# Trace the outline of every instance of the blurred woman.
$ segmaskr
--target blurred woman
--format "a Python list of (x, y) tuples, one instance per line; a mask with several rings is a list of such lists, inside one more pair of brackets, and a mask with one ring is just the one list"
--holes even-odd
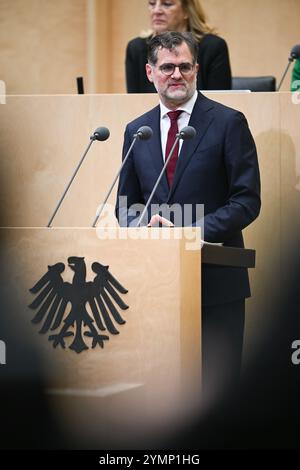
[(231, 89), (231, 73), (228, 49), (225, 40), (214, 34), (212, 28), (208, 26), (205, 15), (199, 0), (149, 0), (148, 5), (152, 30), (141, 37), (137, 37), (128, 43), (126, 53), (126, 73), (127, 91), (130, 93), (152, 93), (156, 92), (153, 84), (148, 81), (145, 71), (145, 65), (147, 62), (147, 45), (149, 40), (154, 35), (169, 31), (190, 31), (199, 43), (199, 49), (198, 58), (199, 70), (197, 78), (197, 89), (204, 90)]

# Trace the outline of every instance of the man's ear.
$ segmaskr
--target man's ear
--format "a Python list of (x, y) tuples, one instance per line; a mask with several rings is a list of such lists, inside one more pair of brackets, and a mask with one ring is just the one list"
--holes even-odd
[(150, 82), (153, 82), (153, 78), (152, 69), (151, 65), (147, 63), (145, 66), (146, 68), (146, 73), (147, 77)]

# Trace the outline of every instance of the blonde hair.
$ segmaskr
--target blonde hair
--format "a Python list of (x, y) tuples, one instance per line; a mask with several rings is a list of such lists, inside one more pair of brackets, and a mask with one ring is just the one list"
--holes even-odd
[[(205, 34), (211, 33), (215, 33), (215, 29), (208, 25), (204, 11), (202, 6), (199, 0), (180, 0), (182, 7), (186, 12), (188, 16), (188, 24), (187, 31), (191, 32), (195, 38), (200, 42)], [(155, 34), (153, 30), (141, 31), (140, 37), (145, 38), (150, 38)]]
[(199, 0), (181, 0), (182, 8), (187, 12), (188, 16), (188, 29), (198, 41), (201, 40), (204, 35), (210, 33), (214, 32), (213, 28), (209, 26), (206, 20), (206, 16), (202, 7)]

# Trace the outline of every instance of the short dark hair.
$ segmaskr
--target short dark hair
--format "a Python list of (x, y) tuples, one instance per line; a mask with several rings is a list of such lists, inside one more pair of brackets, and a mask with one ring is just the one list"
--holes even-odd
[(159, 49), (163, 48), (167, 49), (171, 51), (185, 42), (189, 48), (193, 58), (193, 64), (197, 63), (198, 51), (198, 43), (190, 32), (166, 32), (152, 37), (148, 43), (148, 62), (153, 65), (155, 65), (157, 61), (157, 54)]

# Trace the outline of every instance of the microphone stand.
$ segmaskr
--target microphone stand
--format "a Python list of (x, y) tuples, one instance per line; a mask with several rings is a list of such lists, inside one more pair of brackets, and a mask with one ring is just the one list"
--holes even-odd
[(180, 132), (176, 134), (176, 138), (169, 154), (167, 158), (159, 176), (148, 199), (148, 200), (141, 215), (136, 226), (137, 227), (139, 227), (144, 216), (152, 200), (154, 194), (159, 184), (167, 166), (174, 152), (176, 146), (179, 141), (182, 137)]
[(95, 136), (91, 136), (91, 140), (79, 163), (76, 168), (66, 188), (57, 205), (47, 225), (47, 227), (51, 227), (51, 224), (57, 212), (60, 207), (62, 202), (66, 195), (76, 175), (92, 144), (96, 139)]
[(276, 91), (280, 91), (279, 90), (285, 77), (292, 62), (293, 62), (294, 58), (290, 56), (288, 59), (288, 63), (286, 67), (285, 71), (279, 84), (276, 90)]
[(134, 138), (128, 150), (120, 168), (116, 175), (110, 188), (100, 208), (96, 212), (96, 216), (93, 222), (92, 227), (94, 228), (96, 225), (101, 214), (108, 199), (117, 180), (125, 164), (134, 145), (139, 136), (137, 132), (135, 135), (134, 133)]

